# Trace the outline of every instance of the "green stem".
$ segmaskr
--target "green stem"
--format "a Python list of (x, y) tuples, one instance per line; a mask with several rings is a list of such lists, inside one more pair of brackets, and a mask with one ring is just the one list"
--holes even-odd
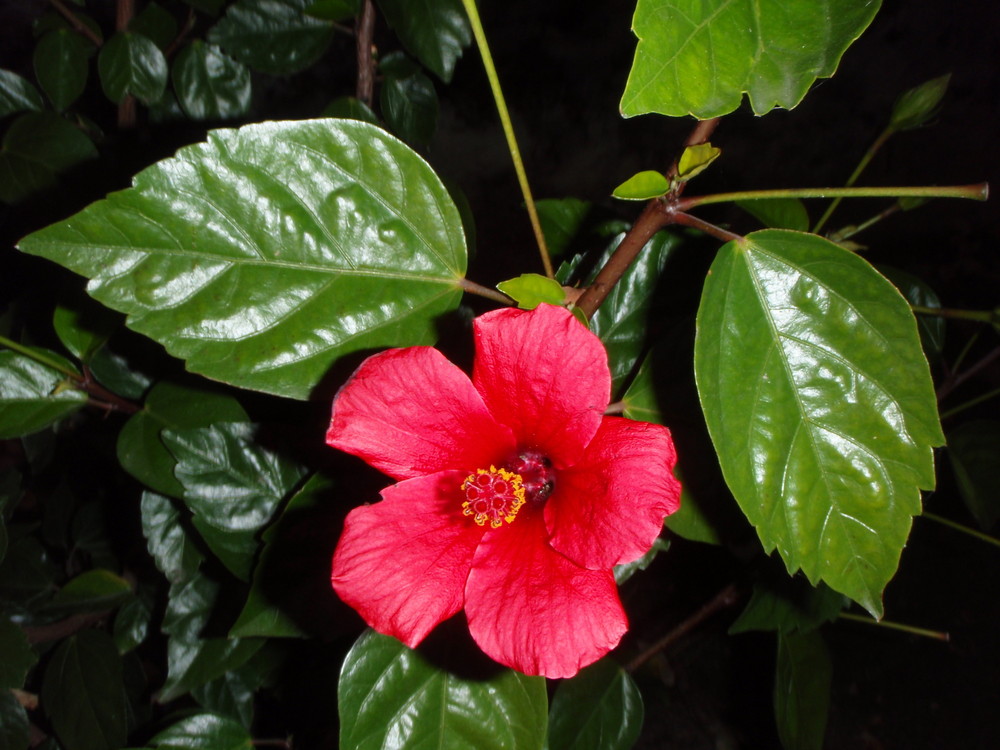
[(841, 197), (888, 197), (963, 198), (983, 201), (988, 198), (988, 183), (973, 184), (956, 186), (885, 187), (864, 187), (785, 189), (742, 191), (684, 198), (678, 202), (676, 209), (685, 212), (696, 206), (747, 200), (778, 198), (798, 198), (803, 199)]
[(0, 346), (5, 346), (65, 375), (78, 382), (82, 382), (83, 379), (80, 374), (62, 364), (31, 348), (18, 343), (3, 336), (0, 336)]
[(977, 310), (966, 310), (949, 308), (931, 307), (916, 305), (911, 305), (911, 309), (914, 313), (926, 315), (930, 315), (954, 319), (958, 319), (971, 320), (979, 322), (991, 323), (994, 319), (994, 312), (990, 310), (983, 311)]
[(893, 205), (860, 224), (845, 227), (827, 236), (833, 242), (841, 242), (850, 238), (864, 231), (901, 210), (901, 204), (898, 202)]
[(946, 642), (950, 641), (950, 635), (946, 632), (936, 631), (884, 620), (875, 620), (871, 618), (850, 613), (843, 612), (838, 615), (838, 618), (855, 622), (887, 628)]
[[(845, 187), (849, 187), (853, 186), (869, 163), (895, 130), (890, 126), (884, 131), (868, 149), (851, 175), (845, 185)], [(812, 230), (813, 233), (818, 234), (837, 207), (842, 199), (839, 195), (833, 200)]]
[(922, 517), (936, 522), (989, 544), (1000, 547), (1000, 539), (991, 536), (945, 518), (929, 512), (923, 511)]
[(940, 419), (943, 421), (963, 411), (1000, 395), (1000, 387), (987, 393), (967, 401), (946, 411), (940, 413)]
[(513, 127), (478, 12), (474, 0), (462, 0), (476, 40), (506, 138), (508, 147), (538, 246), (546, 275), (550, 278), (554, 278), (554, 271), (523, 164)]

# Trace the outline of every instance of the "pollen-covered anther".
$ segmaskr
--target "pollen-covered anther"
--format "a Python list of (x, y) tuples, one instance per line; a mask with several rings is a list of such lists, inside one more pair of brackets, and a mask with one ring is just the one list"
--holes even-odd
[(512, 523), (525, 500), (525, 492), (520, 475), (502, 468), (498, 469), (491, 465), (489, 470), (480, 469), (466, 478), (462, 485), (466, 500), (462, 504), (464, 515), (472, 516), (477, 525), (484, 526), (488, 520), (492, 528), (499, 528), (504, 521)]

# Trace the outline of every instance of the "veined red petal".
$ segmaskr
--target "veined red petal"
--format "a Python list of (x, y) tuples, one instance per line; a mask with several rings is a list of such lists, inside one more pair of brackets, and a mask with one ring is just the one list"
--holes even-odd
[(520, 514), (511, 525), (485, 535), (476, 553), (466, 587), (466, 612), (472, 637), (487, 655), (500, 663), (530, 675), (543, 675), (553, 678), (568, 677), (600, 658), (617, 645), (627, 629), (627, 620), (619, 599), (611, 570), (597, 571), (580, 568), (547, 545), (543, 515), (537, 511)]
[(396, 637), (411, 648), (419, 644), (435, 626), (461, 609), (464, 601), (464, 592), (473, 557), (485, 529), (462, 514), (460, 490), (464, 472), (449, 471), (404, 481), (384, 489), (381, 502), (356, 508), (349, 513), (333, 559), (332, 585), (342, 600), (353, 608), (378, 632)]
[(520, 447), (540, 449), (558, 467), (572, 465), (595, 434), (610, 397), (611, 378), (605, 349), (601, 342), (564, 308), (544, 304), (529, 312), (505, 309), (484, 314), (474, 321), (476, 352), (473, 381), (494, 417), (512, 429)]
[(374, 467), (397, 479), (406, 479), (449, 469), (473, 470), (494, 463), (512, 450), (514, 443), (510, 430), (495, 421), (466, 374), (435, 349), (427, 347), (412, 347), (387, 351), (367, 358), (335, 397), (331, 422), (326, 438), (329, 445), (360, 457)]
[(676, 454), (669, 431), (662, 426), (615, 417), (605, 417), (580, 462), (570, 469), (559, 472), (553, 494), (547, 501), (544, 512), (551, 545), (579, 565), (597, 570), (632, 561), (646, 553), (662, 530), (664, 517), (676, 511), (680, 502), (680, 482), (672, 475)]

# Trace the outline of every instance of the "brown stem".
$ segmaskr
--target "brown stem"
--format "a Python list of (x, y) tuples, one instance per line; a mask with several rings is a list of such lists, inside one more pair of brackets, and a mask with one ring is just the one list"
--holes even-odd
[(109, 410), (118, 411), (128, 414), (134, 414), (142, 410), (140, 406), (119, 396), (100, 385), (93, 377), (89, 367), (83, 365), (83, 378), (77, 382), (78, 387), (96, 399), (96, 405)]
[[(699, 121), (689, 135), (684, 145), (684, 149), (690, 147), (708, 142), (712, 134), (717, 127), (721, 118), (717, 117), (706, 120)], [(673, 162), (665, 175), (669, 183), (678, 174), (679, 166), (679, 158)], [(686, 182), (677, 185), (675, 197), (679, 196), (686, 184)]]
[(741, 235), (735, 234), (690, 214), (678, 211), (672, 214), (673, 223), (679, 224), (697, 229), (724, 242), (743, 239)]
[(356, 41), (357, 74), (356, 93), (356, 98), (370, 108), (373, 104), (375, 57), (373, 41), (375, 20), (375, 12), (372, 0), (364, 0), (360, 15), (357, 22)]
[(76, 31), (84, 36), (98, 47), (102, 47), (102, 41), (100, 37), (87, 26), (60, 0), (49, 0), (50, 4), (62, 15), (64, 16), (74, 29)]
[(1000, 358), (1000, 347), (996, 347), (976, 363), (963, 371), (959, 374), (954, 373), (943, 383), (939, 387), (936, 394), (938, 401), (942, 400), (956, 388), (980, 372), (999, 358)]
[[(122, 129), (130, 129), (136, 126), (136, 104), (134, 96), (127, 93), (119, 103), (118, 110), (118, 126)], [(117, 0), (116, 11), (116, 29), (120, 32), (126, 32), (134, 14), (134, 0)]]
[(164, 57), (169, 60), (181, 45), (194, 27), (196, 19), (194, 8), (189, 8), (186, 20), (184, 25), (172, 41), (167, 46), (164, 50)]
[(465, 292), (484, 297), (508, 306), (513, 304), (512, 300), (506, 295), (500, 292), (481, 285), (466, 278), (459, 279), (459, 285)]
[(731, 583), (721, 590), (708, 602), (651, 646), (632, 659), (625, 668), (629, 673), (634, 672), (654, 656), (674, 643), (714, 614), (733, 605), (740, 600), (740, 589), (735, 583)]
[(52, 641), (67, 637), (87, 627), (100, 621), (111, 614), (111, 610), (94, 613), (83, 613), (70, 616), (64, 619), (50, 624), (34, 626), (25, 626), (23, 630), (29, 643), (34, 644)]

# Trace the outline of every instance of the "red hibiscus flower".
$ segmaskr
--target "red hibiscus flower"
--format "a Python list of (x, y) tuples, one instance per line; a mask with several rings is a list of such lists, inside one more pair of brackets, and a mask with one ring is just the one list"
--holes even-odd
[(436, 625), (464, 608), (472, 637), (490, 658), (525, 673), (567, 678), (616, 647), (628, 626), (613, 578), (613, 566), (635, 560), (649, 550), (662, 528), (663, 518), (678, 508), (680, 487), (672, 472), (676, 454), (667, 428), (605, 415), (611, 380), (604, 346), (564, 308), (543, 305), (530, 312), (506, 309), (485, 314), (474, 321), (476, 356), (472, 380), (433, 347), (393, 349), (366, 359), (335, 399), (327, 443), (357, 456), (399, 481), (382, 492), (382, 501), (351, 510), (333, 559), (332, 586), (374, 629), (415, 648)]

